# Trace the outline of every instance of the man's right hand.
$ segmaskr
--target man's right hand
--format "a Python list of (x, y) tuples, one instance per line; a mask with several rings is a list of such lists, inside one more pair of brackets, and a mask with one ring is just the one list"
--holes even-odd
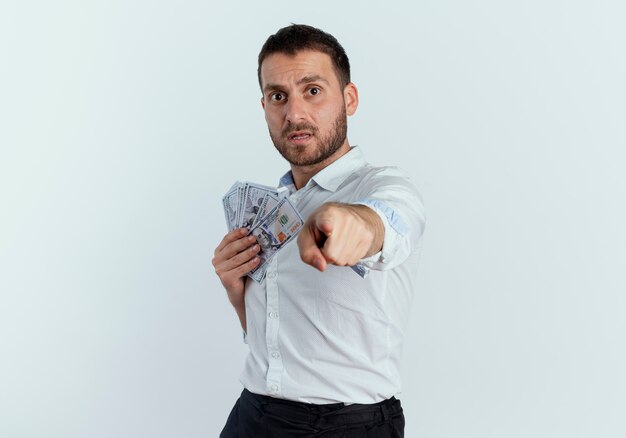
[(259, 265), (260, 260), (257, 255), (260, 249), (253, 235), (247, 235), (249, 230), (245, 228), (238, 228), (228, 233), (223, 239), (215, 250), (212, 262), (216, 272), (228, 294), (229, 299), (232, 305), (239, 311), (244, 305), (245, 275)]

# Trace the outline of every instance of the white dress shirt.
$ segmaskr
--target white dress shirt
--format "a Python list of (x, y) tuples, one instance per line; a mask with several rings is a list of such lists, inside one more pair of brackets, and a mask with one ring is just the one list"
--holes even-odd
[(392, 167), (373, 167), (366, 162), (360, 149), (354, 146), (349, 152), (313, 176), (304, 187), (296, 191), (290, 171), (281, 180), (281, 184), (290, 190), (289, 197), (305, 219), (319, 206), (327, 202), (337, 202), (369, 205), (384, 222), (385, 236), (381, 252), (360, 261), (371, 270), (364, 279), (349, 267), (328, 266), (326, 272), (320, 272), (301, 261), (296, 239), (289, 242), (270, 260), (265, 280), (260, 284), (247, 279), (245, 298), (247, 326), (246, 340), (250, 350), (240, 379), (245, 388), (254, 393), (303, 402), (320, 404), (341, 402), (348, 403), (375, 403), (396, 395), (401, 391), (400, 368), (403, 339), (415, 288), (417, 270), (425, 221), (423, 204), (414, 186), (402, 172)]

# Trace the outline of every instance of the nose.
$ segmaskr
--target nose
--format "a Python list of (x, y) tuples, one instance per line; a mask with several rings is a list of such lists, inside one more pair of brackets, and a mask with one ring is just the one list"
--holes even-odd
[(296, 96), (290, 96), (286, 106), (286, 119), (289, 124), (296, 124), (306, 119), (306, 104), (304, 100)]

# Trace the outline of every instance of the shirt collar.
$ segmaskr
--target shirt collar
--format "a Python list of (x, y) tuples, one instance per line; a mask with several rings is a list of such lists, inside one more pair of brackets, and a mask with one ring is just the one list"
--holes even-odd
[[(312, 181), (324, 189), (334, 193), (344, 181), (359, 168), (363, 167), (366, 163), (364, 155), (361, 149), (357, 146), (353, 146), (347, 153), (323, 169), (313, 176), (307, 185)], [(279, 187), (287, 187), (292, 193), (295, 189), (295, 185), (291, 171), (289, 171), (282, 176), (279, 183)]]

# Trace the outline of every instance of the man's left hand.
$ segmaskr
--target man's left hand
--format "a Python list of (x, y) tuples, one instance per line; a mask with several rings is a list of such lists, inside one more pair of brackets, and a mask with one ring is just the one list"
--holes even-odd
[(324, 272), (328, 264), (340, 266), (350, 266), (354, 265), (363, 258), (371, 256), (381, 250), (384, 237), (384, 226), (381, 220), (375, 212), (368, 206), (337, 203), (325, 203), (310, 215), (298, 237), (298, 243), (301, 259), (306, 263)]

